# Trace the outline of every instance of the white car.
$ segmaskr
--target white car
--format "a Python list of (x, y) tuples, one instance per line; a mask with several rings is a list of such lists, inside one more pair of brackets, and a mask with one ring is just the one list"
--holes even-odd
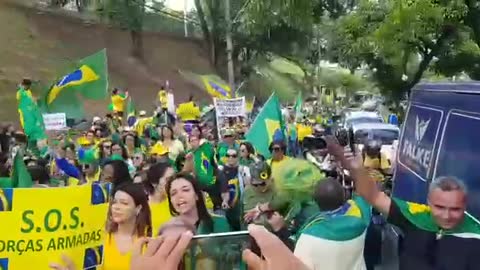
[(398, 126), (385, 123), (365, 123), (361, 124), (357, 124), (352, 126), (355, 143), (361, 152), (363, 148), (364, 143), (368, 140), (376, 140), (382, 143), (381, 153), (384, 154), (393, 164), (395, 161), (395, 156), (396, 146), (398, 142), (400, 134), (400, 130)]
[(348, 129), (355, 125), (366, 123), (382, 123), (384, 122), (382, 117), (376, 112), (362, 111), (352, 111), (346, 113), (345, 118), (343, 125), (343, 128)]

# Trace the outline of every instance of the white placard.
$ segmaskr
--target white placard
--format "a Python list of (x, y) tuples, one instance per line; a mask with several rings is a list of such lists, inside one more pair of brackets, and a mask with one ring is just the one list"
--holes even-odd
[(64, 113), (54, 113), (50, 114), (42, 114), (45, 127), (46, 130), (62, 130), (67, 128), (66, 119), (66, 114)]
[(172, 93), (168, 93), (167, 96), (167, 100), (168, 100), (167, 104), (168, 108), (167, 111), (172, 114), (175, 115), (175, 109), (176, 111), (175, 107), (174, 94)]
[(217, 117), (232, 117), (245, 116), (245, 97), (239, 97), (241, 98), (229, 99), (219, 99), (215, 98), (214, 101), (215, 106), (217, 115)]
[(219, 138), (220, 138), (223, 130), (229, 127), (229, 123), (228, 122), (228, 118), (245, 117), (246, 113), (245, 107), (246, 109), (245, 97), (239, 97), (241, 98), (227, 99), (220, 99), (214, 98), (214, 102), (216, 113), (217, 127)]

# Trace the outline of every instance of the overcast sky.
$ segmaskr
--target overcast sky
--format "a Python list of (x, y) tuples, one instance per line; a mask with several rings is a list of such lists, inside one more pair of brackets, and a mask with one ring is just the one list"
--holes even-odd
[[(165, 2), (166, 6), (172, 9), (176, 10), (183, 11), (184, 7), (185, 0), (166, 0)], [(194, 0), (187, 0), (187, 6), (189, 10), (193, 9), (194, 5)]]

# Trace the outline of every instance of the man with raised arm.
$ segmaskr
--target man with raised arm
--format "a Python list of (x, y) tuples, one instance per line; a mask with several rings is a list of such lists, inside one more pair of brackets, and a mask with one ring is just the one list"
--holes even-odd
[(345, 153), (344, 148), (337, 144), (334, 139), (328, 138), (328, 149), (344, 167), (349, 170), (355, 181), (357, 193), (380, 212), (388, 217), (387, 221), (401, 229), (404, 234), (404, 243), (400, 256), (400, 270), (468, 270), (479, 269), (480, 265), (478, 257), (480, 253), (480, 225), (470, 216), (465, 215), (467, 203), (467, 191), (463, 182), (455, 177), (440, 177), (434, 180), (430, 185), (427, 197), (427, 205), (404, 201), (398, 198), (388, 196), (377, 187), (375, 181), (371, 179), (367, 171), (363, 166), (361, 156), (354, 156), (350, 153)]

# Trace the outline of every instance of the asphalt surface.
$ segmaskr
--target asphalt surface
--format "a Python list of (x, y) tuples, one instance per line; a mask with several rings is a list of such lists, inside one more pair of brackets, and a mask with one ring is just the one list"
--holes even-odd
[(375, 270), (398, 270), (398, 265), (397, 246), (398, 234), (394, 231), (393, 226), (387, 225), (383, 232), (383, 236), (382, 259), (382, 263), (379, 267), (378, 265)]

